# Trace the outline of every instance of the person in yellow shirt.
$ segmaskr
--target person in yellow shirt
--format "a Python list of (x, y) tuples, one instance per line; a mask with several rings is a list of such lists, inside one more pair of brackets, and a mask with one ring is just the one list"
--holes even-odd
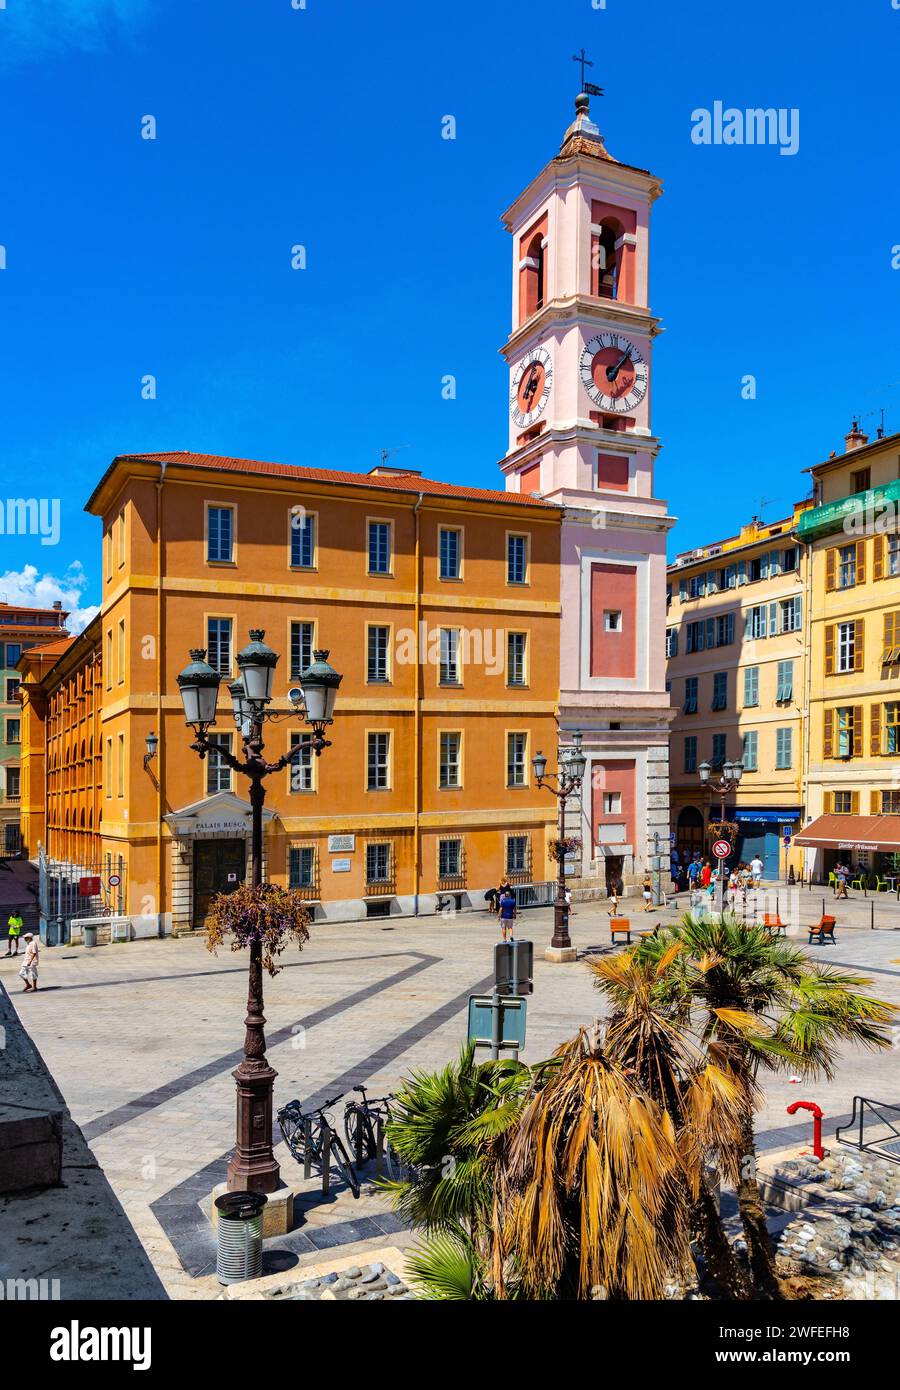
[(19, 911), (14, 909), (8, 920), (8, 947), (6, 955), (9, 956), (18, 954), (18, 945), (23, 926), (23, 920)]

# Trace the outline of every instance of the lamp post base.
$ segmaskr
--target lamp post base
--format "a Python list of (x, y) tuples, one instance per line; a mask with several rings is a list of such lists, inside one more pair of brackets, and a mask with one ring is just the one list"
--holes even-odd
[(273, 1085), (277, 1072), (265, 1062), (253, 1062), (245, 1059), (233, 1073), (236, 1082), (237, 1124), (237, 1145), (227, 1170), (227, 1186), (229, 1191), (248, 1191), (266, 1194), (273, 1193), (280, 1184), (280, 1167), (274, 1157), (272, 1145)]
[(571, 945), (559, 947), (554, 945), (550, 945), (545, 948), (544, 955), (545, 960), (556, 963), (568, 963), (575, 962), (577, 958), (577, 952), (575, 947)]

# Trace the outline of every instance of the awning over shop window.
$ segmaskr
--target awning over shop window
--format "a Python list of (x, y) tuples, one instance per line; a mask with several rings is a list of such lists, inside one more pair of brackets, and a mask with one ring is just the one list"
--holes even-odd
[(817, 818), (795, 836), (793, 842), (795, 846), (860, 851), (900, 851), (900, 815), (861, 816), (829, 814)]

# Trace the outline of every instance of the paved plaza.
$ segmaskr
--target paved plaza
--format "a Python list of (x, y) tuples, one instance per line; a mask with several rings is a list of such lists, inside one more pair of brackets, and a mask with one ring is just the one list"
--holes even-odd
[[(42, 951), (41, 991), (36, 996), (19, 994), (18, 962), (0, 959), (0, 977), (172, 1297), (211, 1297), (220, 1292), (214, 1273), (212, 1235), (200, 1204), (223, 1177), (234, 1132), (234, 1069), (241, 1057), (247, 957), (224, 950), (214, 958), (197, 936), (97, 948), (63, 947)], [(297, 1096), (308, 1107), (364, 1081), (377, 1096), (396, 1088), (412, 1067), (436, 1068), (455, 1056), (465, 1036), (467, 998), (490, 987), (496, 921), (480, 913), (456, 917), (314, 926), (304, 952), (286, 951), (284, 971), (265, 982), (269, 1060), (277, 1070), (276, 1107)], [(538, 1060), (600, 1011), (583, 953), (612, 949), (606, 903), (577, 904), (570, 926), (581, 960), (568, 966), (546, 963), (540, 955), (552, 932), (551, 912), (542, 909), (521, 915), (518, 934), (535, 942), (535, 989), (528, 1001), (526, 1060)], [(315, 1181), (303, 1196), (304, 1221), (292, 1236), (267, 1242), (268, 1283), (284, 1268), (323, 1272), (378, 1250), (402, 1248), (409, 1239), (382, 1196), (367, 1186), (358, 1202), (337, 1188), (327, 1204), (314, 1199)], [(822, 894), (780, 890), (780, 909), (802, 947), (818, 958), (868, 975), (873, 993), (900, 1004), (900, 910), (894, 898), (877, 902), (875, 931), (869, 902), (826, 903), (839, 919), (835, 945), (807, 947), (806, 923), (821, 913)], [(787, 1077), (767, 1081), (758, 1127), (762, 1147), (782, 1150), (809, 1137), (810, 1125), (787, 1116), (786, 1106), (800, 1097), (817, 1100), (826, 1112), (826, 1138), (850, 1114), (854, 1094), (900, 1103), (900, 1049), (874, 1055), (847, 1048), (832, 1082), (791, 1084)], [(284, 1174), (293, 1182), (301, 1172), (282, 1144), (276, 1150)], [(639, 926), (676, 915), (679, 903), (658, 914), (631, 913)]]

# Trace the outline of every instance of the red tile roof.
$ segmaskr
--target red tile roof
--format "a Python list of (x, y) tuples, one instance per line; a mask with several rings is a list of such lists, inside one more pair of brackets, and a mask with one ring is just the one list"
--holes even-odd
[(25, 614), (32, 613), (53, 615), (61, 619), (66, 617), (70, 614), (68, 610), (56, 609), (44, 607), (32, 607), (0, 601), (0, 611), (4, 611), (10, 613), (21, 613)]
[(120, 455), (112, 462), (143, 461), (162, 462), (180, 467), (247, 474), (256, 474), (330, 484), (340, 484), (403, 492), (489, 502), (497, 504), (508, 503), (521, 506), (550, 508), (559, 511), (557, 506), (533, 495), (454, 485), (442, 481), (424, 478), (416, 474), (364, 474), (340, 470), (320, 469), (182, 451), (161, 453)]

